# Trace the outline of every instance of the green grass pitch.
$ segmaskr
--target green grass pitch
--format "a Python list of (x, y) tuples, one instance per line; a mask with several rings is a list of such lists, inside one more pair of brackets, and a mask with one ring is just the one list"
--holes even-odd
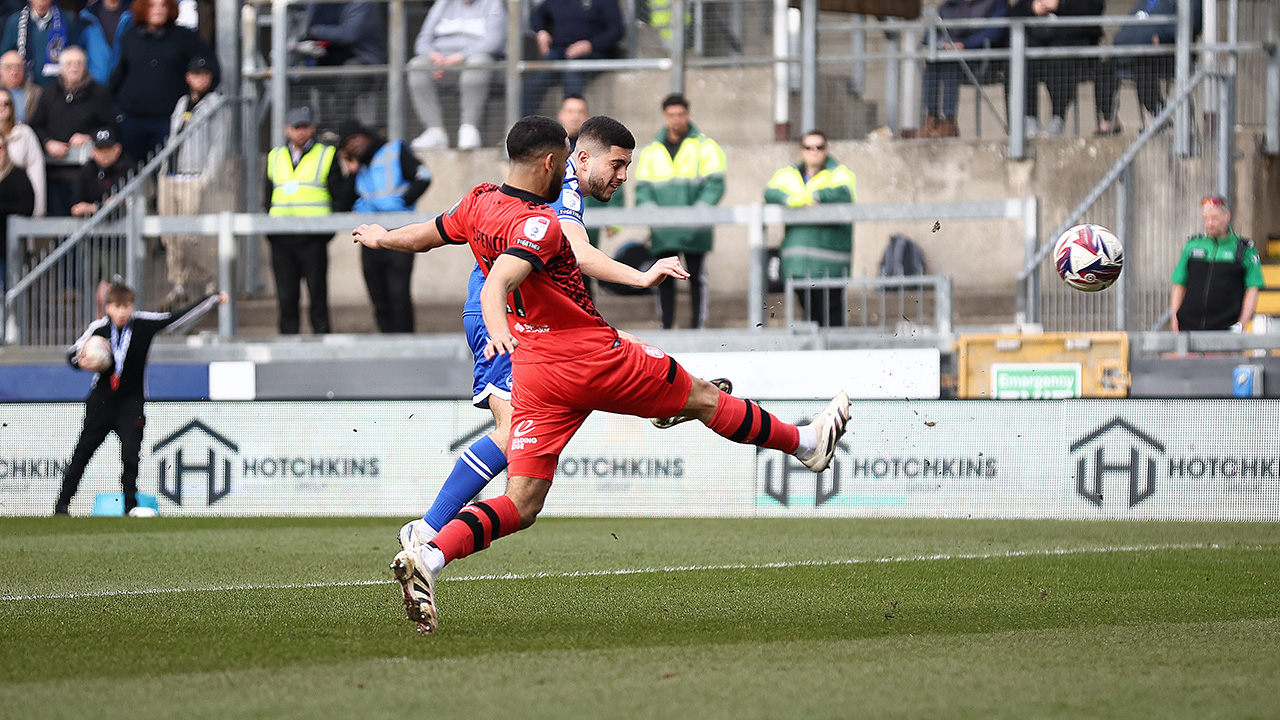
[(449, 568), (440, 586), (441, 632), (429, 638), (416, 635), (386, 570), (400, 521), (382, 518), (198, 519), (0, 519), (0, 718), (343, 718), (420, 717), (649, 718), (1280, 718), (1280, 524), (1130, 523), (956, 520), (761, 520), (549, 519)]

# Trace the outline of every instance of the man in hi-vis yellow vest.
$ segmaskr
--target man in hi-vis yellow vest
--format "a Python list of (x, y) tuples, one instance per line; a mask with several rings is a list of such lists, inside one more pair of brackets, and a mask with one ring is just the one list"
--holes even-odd
[[(269, 215), (276, 216), (309, 217), (331, 214), (331, 183), (339, 173), (330, 173), (337, 149), (314, 141), (316, 127), (309, 107), (291, 109), (286, 115), (286, 145), (272, 149), (268, 155), (265, 186)], [(312, 332), (316, 334), (329, 333), (331, 329), (327, 293), (327, 245), (333, 233), (312, 234), (277, 234), (268, 236), (279, 307), (279, 330), (281, 334), (297, 334), (300, 330), (300, 301), (301, 283), (305, 278), (309, 299), (309, 315)]]
[[(702, 133), (690, 121), (689, 102), (683, 95), (676, 93), (666, 97), (662, 103), (665, 125), (652, 142), (640, 152), (635, 174), (637, 206), (683, 207), (716, 205), (724, 195), (726, 160), (724, 152), (716, 142)], [(690, 274), (689, 283), (692, 308), (690, 328), (706, 327), (708, 296), (705, 279), (704, 257), (712, 249), (713, 226), (655, 228), (649, 233), (652, 254), (658, 258), (683, 255), (685, 266)], [(664, 283), (658, 286), (662, 327), (667, 330), (675, 326), (675, 283)]]

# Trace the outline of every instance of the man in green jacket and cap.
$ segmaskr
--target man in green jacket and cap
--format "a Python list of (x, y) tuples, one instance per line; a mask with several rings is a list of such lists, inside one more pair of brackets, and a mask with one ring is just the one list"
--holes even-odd
[[(724, 195), (726, 160), (724, 152), (716, 142), (702, 133), (690, 121), (689, 102), (682, 94), (674, 93), (662, 100), (665, 128), (640, 153), (635, 174), (637, 206), (685, 207), (716, 205)], [(705, 328), (709, 295), (706, 291), (704, 257), (712, 248), (713, 226), (702, 227), (656, 228), (651, 231), (650, 239), (652, 254), (658, 258), (682, 255), (684, 264), (690, 274), (689, 283), (692, 311), (690, 328)], [(659, 288), (662, 328), (669, 329), (675, 326), (675, 284), (663, 283)]]

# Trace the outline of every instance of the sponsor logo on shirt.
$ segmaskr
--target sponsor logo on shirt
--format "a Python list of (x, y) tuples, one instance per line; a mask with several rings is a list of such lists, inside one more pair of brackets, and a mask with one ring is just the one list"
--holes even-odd
[(529, 248), (536, 252), (541, 250), (540, 245), (524, 238), (518, 238), (513, 242), (517, 245)]
[(547, 333), (551, 331), (550, 326), (543, 324), (530, 324), (517, 322), (515, 325), (516, 331), (524, 333)]
[(528, 238), (535, 241), (540, 240), (546, 235), (550, 225), (549, 219), (545, 217), (535, 217), (527, 220), (523, 229), (523, 234)]

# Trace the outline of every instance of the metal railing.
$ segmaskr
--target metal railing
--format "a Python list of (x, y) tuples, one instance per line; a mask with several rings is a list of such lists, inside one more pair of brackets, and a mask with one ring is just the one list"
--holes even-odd
[[(0, 326), (6, 343), (56, 345), (70, 343), (101, 311), (100, 285), (117, 277), (137, 289), (140, 303), (148, 302), (156, 287), (148, 283), (150, 252), (142, 237), (141, 222), (159, 185), (165, 211), (193, 215), (214, 209), (208, 201), (211, 197), (224, 197), (237, 187), (235, 173), (227, 173), (220, 159), (209, 168), (209, 176), (201, 180), (192, 163), (212, 164), (211, 154), (226, 159), (214, 146), (228, 147), (233, 138), (228, 117), (237, 100), (222, 96), (210, 110), (193, 121), (102, 202), (98, 210), (86, 219), (70, 218), (35, 219), (10, 216), (7, 254), (8, 284), (0, 310)], [(191, 265), (199, 264), (199, 246), (186, 248)], [(26, 258), (27, 247), (37, 248), (35, 253)], [(182, 188), (182, 181), (191, 179), (192, 185)], [(225, 283), (222, 288), (234, 292), (234, 287)]]
[[(867, 278), (786, 278), (784, 285), (784, 316), (789, 327), (798, 327), (807, 323), (816, 329), (820, 323), (807, 321), (801, 315), (801, 296), (809, 303), (819, 302), (823, 291), (839, 290), (842, 321), (837, 325), (856, 329), (877, 331), (883, 334), (909, 334), (926, 332), (940, 336), (951, 336), (953, 329), (953, 285), (951, 276), (929, 275), (918, 276)], [(830, 319), (824, 314), (823, 324), (830, 325)]]
[[(768, 227), (790, 224), (820, 224), (931, 219), (954, 220), (1012, 219), (1022, 222), (1025, 238), (1037, 238), (1035, 198), (1000, 201), (940, 203), (873, 203), (796, 208), (759, 204), (694, 208), (595, 208), (585, 217), (589, 227), (627, 226), (662, 227), (721, 225), (745, 226), (749, 279), (744, 299), (748, 330), (764, 328), (768, 302), (765, 278)], [(98, 232), (118, 232), (126, 239), (124, 253), (136, 257), (147, 247), (146, 239), (178, 234), (217, 238), (220, 288), (234, 289), (242, 240), (263, 235), (334, 233), (347, 232), (363, 222), (393, 227), (424, 220), (416, 213), (359, 214), (339, 213), (316, 217), (274, 217), (264, 214), (224, 213), (182, 217), (150, 216), (136, 206), (126, 223), (97, 227)], [(851, 286), (864, 294), (866, 306), (896, 306), (897, 300), (881, 300), (877, 294), (891, 295), (921, 284), (932, 288), (932, 317), (917, 315), (916, 329), (946, 340), (952, 329), (950, 278), (912, 277), (904, 279), (853, 281)], [(64, 344), (75, 340), (85, 321), (78, 320), (51, 327), (41, 326), (42, 332), (17, 332), (11, 341), (20, 344)], [(22, 239), (66, 227), (67, 220), (13, 219), (10, 236)], [(220, 306), (219, 333), (226, 338), (236, 335), (236, 302)], [(19, 328), (31, 328), (30, 305), (15, 302), (10, 312)], [(27, 279), (8, 296), (16, 300), (24, 296), (31, 284)], [(871, 323), (869, 318), (863, 325), (892, 332), (897, 324)], [(811, 325), (801, 322), (788, 325), (802, 329)], [(92, 238), (89, 232), (79, 232), (78, 238)], [(904, 305), (902, 315), (912, 316)]]
[[(1004, 103), (1012, 158), (1026, 156), (1021, 111), (1007, 112), (1010, 107), (1021, 108), (1029, 65), (1068, 57), (1089, 65), (1103, 59), (1154, 56), (1175, 57), (1174, 92), (1180, 90), (1195, 66), (1239, 74), (1241, 85), (1258, 91), (1241, 95), (1237, 117), (1256, 125), (1280, 123), (1280, 87), (1268, 90), (1277, 71), (1277, 38), (1280, 9), (1262, 0), (1225, 0), (1213, 35), (1193, 43), (1189, 4), (1183, 3), (1178, 16), (1137, 17), (1129, 15), (942, 21), (933, 16), (911, 21), (819, 14), (816, 0), (804, 0), (799, 9), (788, 9), (786, 0), (672, 0), (672, 17), (688, 16), (691, 24), (673, 23), (665, 48), (655, 57), (634, 57), (637, 30), (646, 26), (636, 19), (634, 0), (623, 3), (631, 58), (543, 62), (526, 55), (528, 0), (508, 0), (507, 58), (486, 66), (502, 77), (505, 90), (500, 112), (506, 128), (519, 117), (524, 76), (542, 69), (665, 74), (670, 91), (683, 90), (690, 68), (771, 67), (774, 71), (772, 120), (781, 139), (790, 131), (822, 126), (834, 137), (849, 137), (834, 119), (852, 101), (876, 104), (879, 120), (895, 133), (920, 127), (920, 74), (927, 62), (994, 62), (1003, 65), (1009, 91)], [(285, 106), (316, 99), (385, 129), (390, 140), (413, 136), (417, 122), (409, 112), (405, 80), (417, 19), (426, 5), (415, 1), (387, 0), (387, 64), (374, 66), (301, 67), (290, 63), (290, 9), (302, 0), (265, 0), (244, 5), (242, 26), (243, 94), (262, 99), (256, 119), (269, 117), (270, 146), (281, 145)], [(1149, 26), (1174, 22), (1179, 26), (1179, 41), (1171, 46), (1027, 47), (1028, 28), (1094, 25), (1113, 31), (1128, 26)], [(1010, 47), (957, 51), (939, 49), (946, 30), (999, 26), (1009, 30)], [(819, 91), (820, 79), (835, 75), (847, 78), (848, 92)], [(1074, 108), (1073, 128), (1079, 131), (1082, 99)], [(594, 106), (596, 112), (616, 115), (618, 107)], [(1085, 71), (1076, 81), (1087, 83), (1092, 77)], [(322, 123), (336, 126), (336, 119), (322, 118)], [(1280, 144), (1272, 132), (1267, 142)], [(729, 41), (710, 42), (723, 34)], [(318, 85), (321, 93), (306, 95)]]
[[(1169, 276), (1181, 250), (1183, 238), (1199, 231), (1199, 199), (1211, 194), (1231, 198), (1233, 178), (1235, 86), (1233, 76), (1201, 71), (1170, 102), (1078, 204), (1060, 219), (1043, 219), (1052, 232), (1027, 245), (1027, 259), (1020, 274), (1019, 313), (1024, 319), (1054, 331), (1158, 329), (1168, 318)], [(1059, 234), (1078, 223), (1098, 223), (1115, 231), (1125, 247), (1125, 267), (1119, 281), (1106, 292), (1089, 294), (1073, 290), (1057, 280), (1052, 262), (1044, 262)], [(1198, 118), (1193, 114), (1196, 106), (1204, 110)]]

